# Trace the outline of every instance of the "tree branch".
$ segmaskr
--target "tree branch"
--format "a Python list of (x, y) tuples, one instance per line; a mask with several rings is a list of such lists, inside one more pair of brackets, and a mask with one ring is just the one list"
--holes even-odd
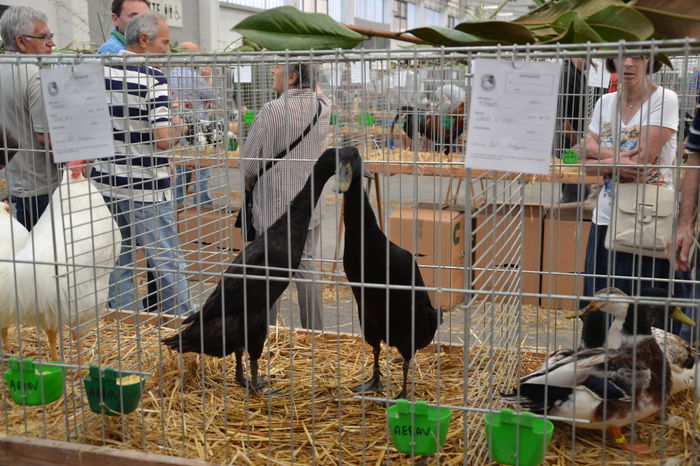
[(381, 37), (386, 38), (419, 44), (430, 44), (412, 35), (403, 33), (394, 33), (394, 32), (378, 30), (361, 27), (353, 25), (343, 24), (348, 28), (356, 32), (372, 37)]

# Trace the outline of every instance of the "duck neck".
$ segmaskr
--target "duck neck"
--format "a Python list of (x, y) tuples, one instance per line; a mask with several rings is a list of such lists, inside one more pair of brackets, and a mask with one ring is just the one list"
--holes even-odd
[(603, 347), (605, 345), (606, 331), (606, 314), (602, 312), (593, 312), (585, 316), (582, 326), (581, 337), (582, 347), (587, 349)]
[(642, 338), (647, 337), (651, 337), (652, 333), (647, 311), (645, 307), (641, 306), (637, 306), (636, 313), (634, 305), (630, 305), (623, 324), (622, 327), (622, 334), (629, 337), (638, 337)]
[[(349, 188), (344, 194), (345, 203), (344, 208), (344, 217), (345, 227), (350, 237), (359, 241), (360, 234), (366, 235), (368, 231), (379, 228), (374, 213), (362, 184), (362, 176), (354, 176)], [(364, 222), (361, 221), (364, 214)]]
[[(292, 201), (290, 204), (289, 213), (292, 222), (300, 227), (291, 229), (290, 236), (292, 242), (300, 241), (306, 237), (311, 218), (324, 187), (329, 178), (334, 174), (333, 166), (335, 162), (335, 156), (331, 153), (332, 157), (328, 156), (319, 158), (311, 175), (302, 189)], [(284, 221), (286, 226), (286, 216), (282, 216), (278, 221)]]

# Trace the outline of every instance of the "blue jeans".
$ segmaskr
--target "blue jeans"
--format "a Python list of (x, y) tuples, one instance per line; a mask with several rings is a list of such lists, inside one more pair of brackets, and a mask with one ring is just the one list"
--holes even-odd
[(11, 196), (11, 200), (15, 205), (17, 220), (30, 231), (37, 222), (39, 218), (49, 204), (49, 195), (38, 195), (40, 196), (28, 197), (21, 197)]
[(184, 204), (184, 200), (186, 192), (187, 186), (190, 182), (190, 175), (193, 181), (194, 203), (196, 205), (212, 206), (212, 200), (209, 191), (209, 186), (210, 172), (209, 168), (201, 168), (190, 170), (186, 167), (182, 165), (178, 165), (175, 180), (175, 199), (177, 204)]
[[(621, 252), (611, 253), (603, 246), (608, 226), (591, 223), (591, 227), (586, 250), (585, 267), (585, 275), (596, 275), (596, 277), (584, 276), (584, 296), (593, 296), (596, 291), (611, 286), (617, 287), (628, 295), (633, 296), (638, 296), (641, 290), (655, 286), (668, 289), (669, 283), (657, 279), (668, 279), (673, 276), (678, 279), (690, 280), (690, 272), (672, 271), (668, 260), (643, 256)], [(686, 325), (672, 320), (670, 330), (690, 342), (692, 333), (692, 329)], [(686, 283), (674, 282), (673, 297), (678, 298), (691, 298), (692, 287)], [(686, 314), (692, 316), (692, 308), (683, 308)], [(663, 327), (664, 322), (660, 320), (653, 324), (658, 327)], [(607, 269), (610, 261), (612, 270)], [(622, 278), (615, 278), (611, 275), (617, 275)]]
[(186, 267), (178, 239), (177, 220), (173, 202), (144, 203), (128, 199), (124, 200), (105, 198), (107, 204), (113, 214), (122, 234), (122, 245), (116, 268), (110, 276), (109, 302), (113, 309), (134, 309), (136, 301), (136, 279), (134, 267), (136, 263), (136, 245), (144, 251), (149, 269), (152, 274), (149, 278), (149, 295), (156, 294), (145, 302), (157, 302), (161, 312), (179, 315), (189, 314), (193, 309), (185, 273)]

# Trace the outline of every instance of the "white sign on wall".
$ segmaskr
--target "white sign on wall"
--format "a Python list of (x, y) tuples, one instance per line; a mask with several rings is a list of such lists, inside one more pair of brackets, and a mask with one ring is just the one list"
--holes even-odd
[(151, 10), (163, 15), (166, 19), (167, 26), (176, 27), (183, 28), (183, 4), (182, 0), (150, 0)]

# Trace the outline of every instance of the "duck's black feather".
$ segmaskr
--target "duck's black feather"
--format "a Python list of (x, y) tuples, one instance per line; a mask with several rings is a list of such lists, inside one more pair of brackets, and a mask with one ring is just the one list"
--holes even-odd
[(339, 149), (327, 149), (316, 162), (312, 175), (303, 188), (291, 202), (287, 213), (283, 215), (262, 235), (257, 238), (240, 253), (228, 269), (227, 274), (241, 275), (246, 271), (246, 276), (224, 276), (206, 301), (201, 311), (188, 317), (184, 322), (187, 326), (178, 334), (162, 340), (167, 346), (186, 352), (201, 352), (212, 356), (223, 357), (235, 351), (242, 352), (246, 348), (252, 361), (260, 358), (268, 330), (267, 312), (288, 286), (289, 280), (267, 280), (265, 276), (288, 278), (290, 272), (274, 268), (298, 269), (307, 235), (310, 219), (314, 208), (328, 179), (336, 172), (336, 151), (339, 160), (349, 160), (360, 156), (354, 147)]
[(361, 171), (353, 171), (353, 179), (350, 187), (345, 193), (344, 218), (345, 228), (343, 265), (349, 282), (389, 285), (388, 289), (353, 286), (352, 290), (358, 306), (358, 311), (365, 340), (375, 349), (379, 348), (381, 341), (385, 341), (388, 345), (396, 347), (406, 361), (410, 361), (415, 351), (428, 345), (431, 341), (439, 324), (439, 316), (425, 290), (395, 289), (390, 285), (406, 285), (425, 286), (416, 262), (412, 254), (389, 241), (380, 228), (362, 185)]

